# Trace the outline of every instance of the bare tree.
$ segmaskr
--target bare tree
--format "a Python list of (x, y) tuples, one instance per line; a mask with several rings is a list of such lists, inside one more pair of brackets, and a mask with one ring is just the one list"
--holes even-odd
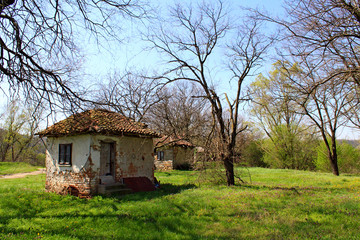
[(171, 86), (165, 86), (156, 80), (142, 76), (144, 73), (142, 70), (140, 75), (133, 72), (129, 72), (122, 74), (115, 72), (109, 76), (109, 83), (100, 83), (100, 88), (94, 101), (98, 107), (105, 108), (118, 112), (130, 118), (147, 123), (153, 129), (164, 135), (175, 136), (200, 143), (199, 139), (204, 139), (209, 131), (211, 123), (211, 115), (208, 111), (208, 103), (200, 96), (203, 96), (201, 89), (193, 83), (182, 82), (178, 82)]
[(139, 1), (131, 0), (111, 1), (113, 0), (93, 1), (78, 0), (74, 1), (62, 1), (52, 0), (48, 1), (34, 0), (0, 0), (0, 82), (3, 89), (7, 84), (15, 91), (21, 92), (26, 97), (39, 103), (45, 101), (50, 105), (50, 109), (57, 104), (61, 106), (65, 103), (76, 105), (79, 100), (83, 100), (81, 95), (75, 91), (75, 85), (71, 84), (73, 80), (70, 73), (77, 68), (79, 49), (76, 42), (76, 36), (87, 31), (99, 40), (103, 37), (107, 39), (111, 37), (118, 38), (118, 21), (128, 16), (133, 18), (142, 17), (145, 13), (144, 7)]
[(292, 82), (297, 88), (297, 94), (303, 94), (302, 100), (297, 98), (305, 113), (319, 129), (328, 151), (328, 155), (334, 174), (339, 175), (337, 163), (336, 142), (336, 134), (338, 127), (346, 123), (344, 116), (348, 109), (352, 109), (349, 104), (357, 99), (347, 93), (352, 89), (360, 87), (359, 75), (360, 65), (358, 50), (360, 46), (360, 6), (358, 1), (346, 0), (287, 0), (285, 7), (285, 18), (274, 18), (257, 11), (254, 17), (267, 20), (276, 23), (282, 27), (282, 47), (280, 55), (291, 62), (296, 62), (302, 71), (301, 79), (297, 79)]
[(100, 90), (97, 95), (97, 99), (95, 99), (96, 104), (101, 107), (106, 107), (122, 114), (137, 121), (141, 121), (154, 106), (166, 98), (161, 89), (162, 85), (159, 85), (157, 81), (145, 77), (140, 74), (128, 71), (124, 74), (120, 74), (115, 72), (109, 76), (108, 83), (100, 83)]
[(164, 97), (163, 100), (153, 106), (149, 111), (144, 120), (152, 127), (150, 128), (157, 130), (159, 133), (170, 136), (175, 136), (180, 137), (198, 145), (203, 145), (208, 134), (211, 128), (211, 115), (208, 102), (202, 98), (203, 94), (201, 89), (193, 83), (183, 82), (178, 82), (171, 86), (169, 85), (162, 89), (162, 93)]
[[(325, 62), (332, 65), (332, 70), (327, 72), (329, 74), (321, 79), (321, 84), (334, 78), (338, 81), (349, 81), (360, 87), (360, 67), (359, 54), (358, 50), (360, 46), (360, 6), (358, 1), (346, 0), (287, 0), (285, 6), (285, 18), (276, 18), (270, 17), (256, 10), (256, 18), (264, 19), (276, 23), (282, 27), (283, 39), (282, 54), (287, 53), (294, 57), (311, 58), (314, 69), (320, 66)], [(288, 46), (288, 51), (283, 50)], [(294, 60), (299, 62), (299, 59)]]
[(349, 101), (349, 104), (346, 109), (343, 110), (344, 114), (345, 114), (352, 125), (356, 128), (360, 128), (360, 117), (359, 113), (360, 111), (360, 93), (359, 91), (360, 89), (355, 87), (348, 87), (348, 99), (351, 99), (351, 101)]
[[(228, 185), (234, 185), (234, 165), (233, 165), (235, 153), (236, 137), (244, 128), (240, 128), (238, 123), (240, 107), (242, 100), (241, 90), (244, 80), (249, 76), (259, 63), (264, 52), (268, 48), (268, 43), (263, 36), (260, 36), (258, 22), (248, 22), (241, 27), (236, 36), (230, 36), (233, 29), (229, 26), (228, 13), (224, 8), (222, 1), (218, 1), (216, 5), (204, 1), (196, 7), (189, 6), (185, 7), (177, 5), (172, 9), (171, 18), (163, 21), (172, 24), (167, 27), (163, 26), (151, 35), (147, 37), (153, 47), (165, 55), (168, 60), (167, 65), (168, 69), (161, 77), (169, 83), (178, 80), (190, 81), (199, 85), (202, 89), (204, 93), (204, 97), (210, 103), (212, 111), (214, 126), (218, 133), (221, 145), (219, 156), (223, 162), (225, 167)], [(234, 94), (224, 94), (226, 99), (221, 99), (221, 95), (212, 83), (216, 75), (210, 70), (214, 67), (211, 64), (215, 57), (220, 57), (215, 54), (223, 47), (229, 51), (227, 55), (221, 57), (228, 65), (228, 74), (233, 76), (230, 80), (232, 80)], [(229, 124), (224, 116), (227, 111), (229, 114)], [(236, 39), (232, 42), (226, 42), (226, 40), (232, 39)], [(228, 104), (224, 107), (224, 102)]]
[(337, 132), (340, 127), (346, 125), (348, 121), (345, 112), (353, 101), (353, 96), (349, 88), (348, 82), (333, 78), (325, 83), (319, 85), (327, 71), (329, 67), (331, 72), (333, 70), (326, 64), (322, 64), (321, 70), (314, 71), (312, 64), (308, 63), (307, 67), (302, 64), (301, 74), (296, 78), (291, 78), (293, 90), (293, 98), (301, 107), (303, 112), (311, 121), (316, 127), (321, 135), (327, 149), (327, 153), (330, 164), (333, 171), (334, 175), (339, 175), (337, 147), (336, 146)]

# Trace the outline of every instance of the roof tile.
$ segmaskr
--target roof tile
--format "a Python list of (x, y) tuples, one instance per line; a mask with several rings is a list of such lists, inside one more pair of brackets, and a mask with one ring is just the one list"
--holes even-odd
[(74, 135), (90, 133), (98, 133), (108, 135), (140, 135), (154, 137), (159, 137), (159, 134), (152, 130), (147, 128), (147, 126), (143, 123), (137, 122), (118, 113), (107, 110), (101, 109), (93, 109), (72, 115), (64, 120), (58, 122), (42, 131), (37, 133), (38, 135), (43, 136), (49, 136), (56, 137), (70, 135)]

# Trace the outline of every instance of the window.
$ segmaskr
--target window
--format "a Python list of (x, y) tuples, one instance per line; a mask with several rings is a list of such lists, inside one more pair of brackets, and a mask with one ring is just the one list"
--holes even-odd
[(59, 144), (59, 164), (62, 165), (71, 165), (72, 146), (72, 144)]
[(164, 151), (161, 151), (157, 152), (157, 160), (160, 161), (160, 160), (163, 161), (164, 159)]

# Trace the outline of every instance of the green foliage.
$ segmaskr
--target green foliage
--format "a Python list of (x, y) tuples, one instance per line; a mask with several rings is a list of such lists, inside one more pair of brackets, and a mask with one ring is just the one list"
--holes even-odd
[[(331, 168), (329, 160), (326, 146), (324, 142), (322, 141), (317, 148), (317, 157), (315, 163), (317, 171), (318, 170), (325, 172), (331, 172)], [(339, 161), (339, 158), (338, 159)]]
[[(360, 174), (360, 150), (345, 142), (345, 141), (340, 144), (338, 141), (337, 143), (338, 165), (341, 172), (356, 174)], [(317, 148), (316, 169), (322, 171), (327, 172), (331, 172), (331, 166), (328, 157), (327, 149), (325, 144), (323, 141)]]
[(273, 64), (273, 69), (267, 76), (259, 75), (256, 80), (250, 86), (249, 90), (253, 100), (251, 111), (252, 116), (256, 119), (259, 126), (269, 138), (263, 141), (261, 145), (264, 152), (262, 161), (267, 165), (274, 168), (307, 169), (314, 169), (314, 158), (315, 154), (314, 145), (314, 131), (303, 123), (303, 116), (301, 113), (301, 106), (295, 101), (292, 77), (296, 78), (299, 77), (300, 70), (297, 64), (292, 64), (288, 62), (283, 62), (279, 61)]
[(262, 147), (265, 152), (263, 161), (271, 167), (274, 168), (283, 168), (305, 170), (312, 170), (315, 168), (314, 161), (315, 161), (314, 156), (316, 156), (316, 148), (317, 141), (313, 139), (311, 134), (302, 133), (302, 135), (296, 132), (284, 125), (279, 125), (281, 126), (276, 127), (271, 134), (273, 138), (263, 140)]
[[(289, 75), (296, 75), (300, 72), (295, 63), (289, 66), (289, 63), (279, 61), (273, 64), (273, 70), (269, 72), (268, 77), (261, 74), (257, 77), (255, 81), (250, 84), (249, 91), (253, 99), (251, 111), (250, 112), (253, 117), (258, 120), (258, 123), (263, 130), (269, 135), (268, 129), (273, 129), (283, 124), (289, 125), (291, 124), (297, 126), (302, 121), (302, 117), (299, 113), (299, 107), (294, 100), (292, 96), (293, 92), (292, 87), (292, 83), (289, 79)], [(286, 70), (284, 66), (288, 68)]]
[(253, 167), (268, 167), (268, 164), (263, 161), (264, 159), (264, 151), (261, 147), (261, 141), (259, 140), (255, 141), (252, 141), (249, 143), (247, 145), (242, 151), (242, 161), (246, 166)]
[[(18, 162), (25, 162), (33, 165), (40, 166), (45, 166), (45, 149), (42, 143), (40, 142), (38, 137), (33, 137), (25, 135), (19, 134), (21, 133), (15, 132), (11, 133), (11, 137), (9, 137), (10, 133), (3, 129), (0, 133), (0, 145), (3, 149), (0, 149), (0, 161), (11, 162), (13, 161)], [(10, 140), (12, 139), (16, 139), (16, 141)]]
[(357, 239), (360, 234), (358, 218), (360, 211), (359, 199), (360, 177), (350, 176), (336, 177), (330, 174), (318, 173), (303, 171), (251, 168), (253, 184), (231, 187), (208, 185), (195, 186), (197, 173), (192, 171), (176, 171), (156, 173), (156, 177), (161, 181), (161, 188), (154, 192), (138, 193), (120, 197), (114, 196), (110, 197), (96, 196), (89, 200), (68, 196), (63, 196), (44, 192), (45, 175), (27, 177), (23, 179), (0, 179), (0, 239), (153, 239), (340, 239)]
[(40, 117), (39, 113), (34, 112), (30, 109), (20, 108), (21, 103), (14, 101), (9, 104), (6, 112), (4, 113), (5, 117), (0, 123), (0, 162), (26, 162), (35, 165), (40, 165), (44, 166), (45, 163), (44, 158), (45, 149), (39, 138), (35, 134), (38, 128)]

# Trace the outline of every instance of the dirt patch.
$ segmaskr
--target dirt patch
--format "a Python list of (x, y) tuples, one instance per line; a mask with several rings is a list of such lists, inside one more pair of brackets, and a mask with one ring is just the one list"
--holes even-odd
[(43, 168), (37, 171), (25, 173), (20, 173), (4, 175), (0, 175), (0, 179), (9, 179), (18, 178), (22, 178), (29, 175), (35, 175), (42, 174), (46, 172), (46, 170), (47, 169)]

